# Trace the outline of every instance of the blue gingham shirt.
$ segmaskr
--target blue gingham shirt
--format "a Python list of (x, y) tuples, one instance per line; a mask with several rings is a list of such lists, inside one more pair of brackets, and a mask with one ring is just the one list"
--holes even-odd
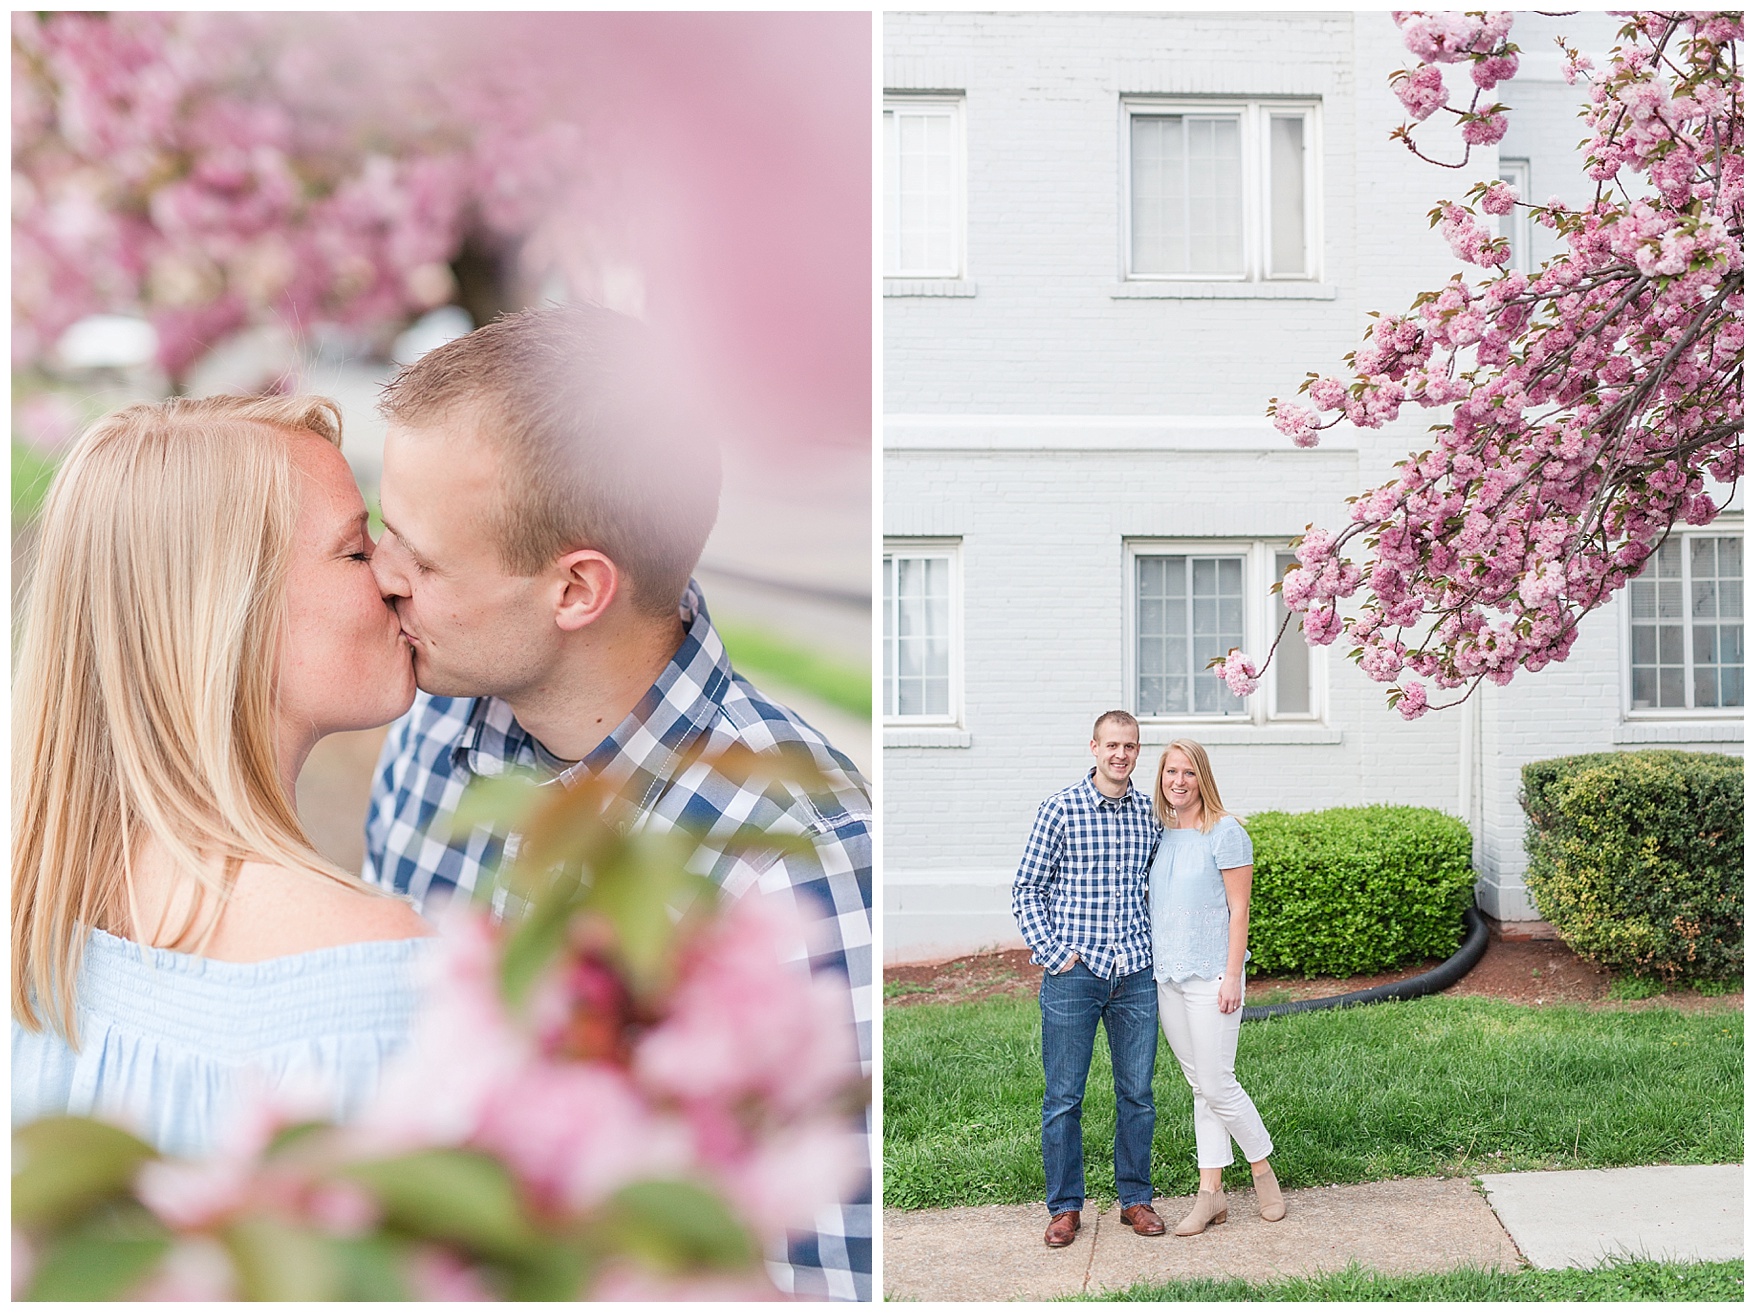
[(1130, 784), (1124, 796), (1110, 799), (1093, 785), (1094, 770), (1078, 783), (1051, 796), (1041, 804), (1014, 883), (1011, 909), (1034, 962), (1054, 973), (1066, 968), (1075, 953), (1093, 973), (1107, 977), (1128, 974), (1151, 967), (1151, 924), (1148, 906), (1148, 874), (1160, 830), (1149, 799)]
[[(804, 953), (812, 973), (829, 975), (848, 989), (863, 1074), (872, 1072), (873, 987), (871, 803), (867, 786), (854, 764), (793, 713), (766, 698), (734, 672), (693, 581), (680, 606), (688, 634), (660, 677), (621, 724), (585, 758), (554, 777), (565, 782), (588, 774), (611, 784), (642, 828), (685, 829), (701, 841), (691, 865), (733, 895), (752, 889), (788, 893), (820, 918), (818, 936)], [(543, 771), (538, 745), (500, 698), (446, 698), (422, 694), (390, 731), (381, 756), (366, 825), (365, 879), (411, 896), (416, 906), (470, 891), (491, 876), (506, 838), (481, 828), (447, 843), (444, 828), (472, 776), (500, 774), (514, 767)], [(785, 1261), (768, 1264), (781, 1291), (809, 1298), (872, 1299), (872, 1199), (869, 1178), (853, 1197), (818, 1216), (815, 1233), (794, 1233)], [(708, 759), (732, 745), (795, 756), (812, 764), (826, 782), (809, 787), (773, 781), (741, 782), (716, 772)], [(734, 833), (752, 826), (771, 833), (808, 836), (810, 852), (760, 855), (724, 850)]]

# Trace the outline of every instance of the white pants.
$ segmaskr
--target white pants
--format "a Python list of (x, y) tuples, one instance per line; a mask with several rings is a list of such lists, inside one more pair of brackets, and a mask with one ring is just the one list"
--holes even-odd
[(1220, 1168), (1233, 1164), (1232, 1139), (1251, 1163), (1259, 1161), (1272, 1153), (1272, 1141), (1253, 1102), (1234, 1077), (1234, 1065), (1243, 1008), (1224, 1015), (1218, 1008), (1219, 980), (1194, 979), (1158, 982), (1159, 1017), (1162, 1030), (1192, 1090), (1198, 1167)]

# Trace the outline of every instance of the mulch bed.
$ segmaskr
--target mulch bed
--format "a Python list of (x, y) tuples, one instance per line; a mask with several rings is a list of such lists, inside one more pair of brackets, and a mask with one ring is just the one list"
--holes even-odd
[[(1709, 997), (1682, 986), (1645, 999), (1616, 1001), (1608, 996), (1615, 976), (1575, 955), (1559, 940), (1521, 941), (1493, 939), (1481, 961), (1445, 994), (1490, 997), (1528, 1005), (1567, 1003), (1631, 1010), (1660, 1006), (1692, 1011), (1743, 1007), (1742, 990)], [(890, 966), (884, 969), (886, 1006), (910, 1006), (925, 1003), (967, 1001), (1008, 994), (1035, 994), (1042, 970), (1030, 964), (1028, 950), (1019, 949), (971, 955), (936, 964)], [(1250, 976), (1247, 1003), (1260, 1004), (1331, 996), (1405, 979), (1437, 965), (1435, 960), (1376, 975), (1311, 980)]]

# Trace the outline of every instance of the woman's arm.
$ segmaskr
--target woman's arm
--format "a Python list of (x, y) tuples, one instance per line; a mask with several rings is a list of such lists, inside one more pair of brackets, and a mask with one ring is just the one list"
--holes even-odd
[(1219, 1011), (1229, 1014), (1241, 1006), (1243, 987), (1243, 969), (1247, 944), (1249, 905), (1253, 868), (1252, 864), (1221, 870), (1229, 913), (1229, 939), (1226, 965), (1218, 996)]

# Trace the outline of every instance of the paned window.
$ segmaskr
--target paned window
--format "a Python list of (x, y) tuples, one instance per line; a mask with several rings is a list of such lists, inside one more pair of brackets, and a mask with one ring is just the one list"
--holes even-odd
[(1127, 102), (1127, 276), (1133, 278), (1228, 280), (1314, 279), (1317, 275), (1316, 105), (1295, 103), (1183, 104), (1141, 100)]
[(1630, 706), (1633, 711), (1738, 709), (1744, 705), (1743, 674), (1742, 539), (1734, 536), (1674, 535), (1653, 553), (1639, 577), (1628, 584)]
[(960, 99), (910, 97), (887, 100), (883, 111), (885, 166), (884, 274), (888, 277), (955, 278), (963, 277), (963, 224), (962, 105)]
[(1277, 592), (1267, 599), (1268, 586), (1295, 561), (1290, 552), (1276, 551), (1273, 543), (1178, 544), (1136, 543), (1131, 545), (1133, 603), (1132, 662), (1134, 711), (1144, 719), (1220, 718), (1262, 719), (1314, 719), (1318, 714), (1314, 659), (1296, 622), (1279, 646), (1262, 689), (1247, 699), (1235, 696), (1208, 665), (1237, 647), (1261, 660), (1287, 612)]
[(883, 716), (890, 722), (955, 724), (958, 714), (956, 548), (945, 544), (887, 546), (883, 563)]

